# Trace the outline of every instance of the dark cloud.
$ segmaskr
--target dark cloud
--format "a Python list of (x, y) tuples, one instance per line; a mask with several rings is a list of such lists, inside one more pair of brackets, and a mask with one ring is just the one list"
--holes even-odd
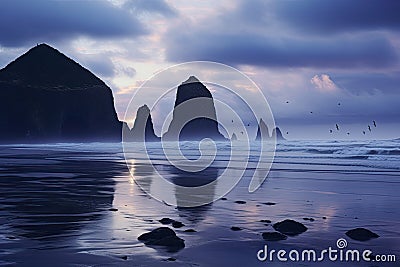
[(350, 73), (332, 74), (332, 77), (335, 81), (338, 86), (346, 90), (355, 94), (366, 92), (371, 93), (375, 93), (379, 91), (383, 93), (396, 94), (400, 94), (400, 72), (396, 72), (378, 73)]
[(273, 35), (257, 34), (228, 34), (194, 30), (182, 32), (180, 26), (167, 34), (167, 58), (172, 61), (208, 60), (221, 62), (234, 65), (242, 64), (273, 67), (303, 67), (336, 68), (370, 67), (377, 68), (391, 66), (397, 63), (397, 55), (395, 50), (387, 39), (376, 35), (372, 36), (365, 35), (352, 37), (318, 38), (301, 38), (292, 37), (280, 38)]
[(0, 19), (0, 44), (3, 46), (12, 47), (35, 43), (48, 42), (46, 41), (68, 40), (81, 35), (100, 38), (113, 37), (132, 37), (144, 34), (146, 33), (146, 29), (129, 11), (114, 5), (107, 1), (53, 1), (39, 0), (35, 1), (25, 0), (1, 0)]
[(124, 7), (125, 7), (135, 12), (141, 13), (144, 12), (153, 13), (157, 13), (167, 17), (177, 16), (177, 11), (167, 4), (165, 1), (161, 0), (129, 0), (124, 3)]
[[(299, 1), (263, 1), (259, 0), (247, 1), (241, 0), (235, 7), (220, 11), (204, 20), (194, 20), (188, 19), (170, 27), (165, 35), (166, 51), (167, 59), (176, 62), (195, 60), (206, 60), (223, 62), (227, 64), (238, 65), (242, 64), (269, 67), (297, 67), (322, 68), (367, 68), (376, 69), (397, 66), (398, 62), (398, 51), (388, 37), (387, 29), (393, 29), (400, 28), (400, 13), (398, 8), (400, 2), (388, 1), (389, 11), (385, 4), (375, 0), (358, 1), (325, 1), (321, 0)], [(353, 31), (360, 29), (372, 29), (375, 31)], [(329, 34), (339, 31), (343, 34)]]
[(291, 27), (321, 34), (353, 31), (362, 30), (376, 30), (383, 29), (400, 30), (400, 1), (392, 0), (380, 1), (382, 0), (337, 0), (333, 1), (323, 0), (310, 0), (306, 1), (276, 1), (271, 3), (271, 8), (276, 15), (276, 19), (284, 23), (288, 23)]

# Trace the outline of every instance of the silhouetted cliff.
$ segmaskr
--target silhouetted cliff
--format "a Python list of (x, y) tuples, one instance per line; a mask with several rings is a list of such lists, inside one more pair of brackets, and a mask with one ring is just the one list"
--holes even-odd
[(113, 95), (111, 89), (102, 81), (88, 70), (55, 49), (46, 44), (41, 44), (34, 47), (1, 70), (0, 71), (0, 142), (41, 142), (76, 141), (121, 141), (121, 124), (118, 119), (114, 107)]
[(215, 140), (227, 140), (219, 131), (215, 108), (213, 98), (209, 90), (195, 77), (192, 76), (178, 87), (176, 97), (172, 120), (167, 132), (162, 136), (166, 140), (192, 140), (200, 140), (206, 138), (211, 138)]

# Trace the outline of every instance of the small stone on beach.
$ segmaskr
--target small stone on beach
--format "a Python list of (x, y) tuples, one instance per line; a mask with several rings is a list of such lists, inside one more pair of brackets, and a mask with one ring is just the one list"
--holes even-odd
[(184, 226), (186, 226), (181, 222), (177, 221), (173, 221), (172, 223), (172, 227), (176, 228), (180, 228)]
[(246, 204), (246, 201), (237, 200), (239, 201), (235, 201), (235, 203), (240, 204)]
[(162, 224), (170, 224), (174, 222), (174, 220), (169, 218), (162, 218), (162, 219), (158, 221)]
[(274, 229), (279, 232), (286, 235), (291, 236), (295, 236), (305, 232), (308, 228), (301, 223), (294, 221), (295, 220), (286, 219), (286, 220), (276, 223), (273, 226)]
[(270, 206), (276, 205), (276, 203), (272, 202), (264, 202), (266, 203), (262, 203), (262, 204)]
[(278, 232), (266, 232), (262, 234), (263, 239), (267, 241), (275, 241), (286, 240), (287, 238), (287, 236)]
[(139, 236), (137, 240), (144, 242), (145, 245), (152, 246), (161, 246), (166, 248), (170, 252), (176, 252), (185, 247), (184, 240), (178, 237), (175, 232), (171, 229), (167, 227), (162, 227), (154, 229), (150, 232), (145, 233)]
[(352, 239), (359, 241), (367, 241), (374, 238), (378, 238), (380, 236), (375, 233), (367, 229), (363, 228), (355, 228), (357, 229), (353, 229), (346, 232), (345, 234)]

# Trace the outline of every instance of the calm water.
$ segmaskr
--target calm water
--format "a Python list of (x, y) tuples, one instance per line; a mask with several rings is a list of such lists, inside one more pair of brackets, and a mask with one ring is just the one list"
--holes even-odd
[[(400, 260), (400, 194), (400, 140), (393, 141), (349, 142), (295, 141), (278, 144), (275, 159), (268, 177), (259, 190), (253, 193), (248, 193), (249, 175), (245, 176), (233, 190), (225, 196), (228, 200), (222, 200), (197, 208), (176, 208), (155, 200), (142, 191), (130, 176), (120, 144), (69, 144), (0, 146), (0, 265), (39, 266), (108, 266), (112, 265), (143, 266), (171, 265), (194, 266), (229, 265), (266, 265), (291, 266), (290, 263), (274, 263), (257, 262), (256, 253), (267, 243), (261, 238), (261, 233), (274, 230), (271, 225), (259, 221), (266, 218), (274, 223), (286, 219), (294, 219), (309, 227), (307, 232), (280, 242), (267, 242), (272, 249), (312, 249), (321, 250), (335, 245), (338, 238), (346, 238), (350, 249), (371, 249), (375, 253), (396, 255)], [(186, 226), (175, 230), (178, 236), (184, 239), (186, 247), (177, 253), (169, 253), (163, 250), (147, 247), (136, 239), (140, 234), (161, 226), (158, 220), (167, 217), (183, 222)], [(157, 170), (170, 179), (187, 179), (187, 175), (170, 166), (157, 145), (148, 150), (157, 166)], [(222, 150), (213, 167), (198, 175), (199, 179), (205, 176), (214, 180), (227, 165), (229, 145), (221, 144)], [(144, 151), (136, 150), (131, 156), (137, 160), (131, 163), (135, 179), (154, 176), (154, 170), (141, 161)], [(378, 234), (379, 238), (365, 242), (354, 241), (345, 236), (346, 231), (357, 227), (365, 227)], [(196, 157), (196, 144), (184, 143), (183, 154)], [(394, 263), (370, 264), (347, 263), (348, 266), (399, 266)], [(149, 189), (160, 190), (155, 182), (149, 182)], [(242, 231), (231, 231), (230, 226), (242, 227)], [(196, 229), (197, 233), (185, 233), (188, 228)], [(314, 218), (313, 222), (303, 220), (304, 216)], [(175, 262), (166, 262), (169, 257), (177, 258)], [(172, 196), (179, 203), (179, 193)], [(339, 262), (327, 265), (344, 266)], [(301, 262), (301, 266), (316, 265)], [(237, 205), (237, 200), (247, 201)], [(276, 205), (265, 205), (269, 201)], [(114, 207), (119, 211), (109, 211)], [(249, 170), (255, 166), (250, 163)], [(251, 162), (257, 157), (250, 157)]]

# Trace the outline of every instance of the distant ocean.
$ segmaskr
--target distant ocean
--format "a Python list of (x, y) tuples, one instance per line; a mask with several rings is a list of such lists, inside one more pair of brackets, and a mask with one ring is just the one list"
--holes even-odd
[[(277, 144), (274, 162), (266, 180), (256, 192), (248, 193), (250, 177), (245, 175), (234, 189), (221, 199), (205, 206), (194, 208), (177, 208), (151, 198), (135, 182), (130, 176), (124, 157), (121, 144), (98, 143), (76, 144), (0, 145), (0, 265), (37, 266), (268, 266), (321, 266), (318, 262), (285, 263), (276, 260), (272, 262), (259, 262), (256, 253), (267, 244), (270, 249), (311, 249), (320, 250), (335, 246), (338, 238), (345, 238), (349, 249), (370, 250), (377, 254), (393, 254), (397, 256), (397, 263), (336, 262), (324, 261), (325, 266), (399, 266), (400, 256), (400, 140), (379, 141), (284, 141)], [(148, 247), (138, 240), (138, 236), (163, 225), (158, 221), (163, 218), (170, 218), (185, 224), (180, 228), (173, 228), (177, 235), (185, 241), (185, 248), (174, 254), (157, 247)], [(308, 229), (305, 233), (276, 242), (263, 241), (262, 232), (274, 231), (272, 224), (286, 219), (291, 219), (303, 223)], [(172, 179), (180, 179), (183, 174), (174, 170), (165, 158), (159, 145), (148, 145), (147, 152), (163, 176)], [(216, 178), (227, 165), (231, 146), (227, 143), (217, 143), (219, 152), (212, 166), (214, 171), (207, 173), (208, 178)], [(378, 234), (379, 238), (363, 242), (350, 239), (345, 235), (346, 231), (359, 227), (366, 228)], [(151, 177), (154, 171), (148, 166), (143, 166), (144, 150), (130, 151), (137, 164), (133, 177)], [(199, 156), (198, 143), (185, 142), (181, 147), (184, 155), (195, 158)], [(250, 156), (248, 168), (254, 168), (257, 157)], [(187, 232), (190, 228), (197, 232)]]

